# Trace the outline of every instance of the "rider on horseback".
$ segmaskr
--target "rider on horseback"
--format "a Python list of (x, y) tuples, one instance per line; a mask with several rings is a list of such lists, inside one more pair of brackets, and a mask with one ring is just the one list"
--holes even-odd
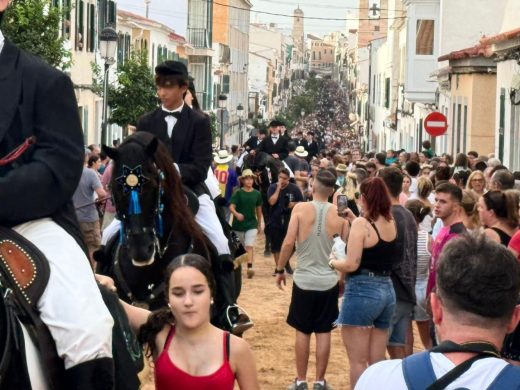
[[(9, 228), (31, 242), (47, 259), (50, 270), (48, 282), (41, 296), (35, 299), (35, 306), (54, 339), (58, 355), (64, 360), (66, 389), (111, 389), (115, 383), (112, 355), (112, 332), (113, 320), (103, 301), (83, 246), (71, 199), (80, 179), (83, 162), (83, 135), (72, 84), (68, 77), (37, 58), (21, 50), (5, 39), (0, 30), (0, 122), (0, 226)], [(9, 1), (0, 0), (0, 21)]]
[[(184, 101), (184, 96), (188, 90), (189, 80), (187, 68), (183, 63), (176, 61), (166, 61), (155, 68), (157, 93), (162, 103), (161, 107), (143, 116), (137, 124), (137, 131), (146, 131), (152, 133), (168, 147), (183, 182), (187, 186), (198, 196), (199, 206), (195, 219), (209, 240), (215, 247), (218, 253), (222, 272), (231, 272), (234, 266), (227, 238), (224, 233), (216, 213), (215, 206), (204, 183), (212, 160), (212, 143), (209, 117), (203, 113), (190, 108)], [(248, 319), (246, 329), (252, 325)], [(245, 320), (243, 314), (238, 321)], [(238, 311), (233, 317), (238, 317)], [(242, 323), (240, 329), (244, 328)]]

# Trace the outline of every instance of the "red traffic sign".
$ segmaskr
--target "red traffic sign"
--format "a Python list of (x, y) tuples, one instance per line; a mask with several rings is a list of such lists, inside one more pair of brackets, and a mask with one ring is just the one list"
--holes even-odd
[(427, 133), (433, 136), (439, 136), (443, 135), (447, 131), (448, 125), (446, 116), (439, 112), (433, 112), (428, 114), (424, 121), (424, 127)]

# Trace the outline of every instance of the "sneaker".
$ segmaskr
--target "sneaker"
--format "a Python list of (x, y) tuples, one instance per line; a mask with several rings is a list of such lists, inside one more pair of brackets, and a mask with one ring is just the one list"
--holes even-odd
[(325, 380), (325, 384), (323, 384), (315, 382), (313, 386), (313, 390), (332, 390), (332, 387), (329, 386)]
[(264, 250), (264, 257), (268, 257), (272, 255), (271, 251), (269, 249), (265, 249), (267, 250)]
[(308, 390), (308, 386), (307, 382), (303, 382), (298, 385), (296, 380), (286, 389), (291, 390)]
[(252, 279), (255, 273), (255, 272), (253, 268), (248, 268), (247, 271), (247, 278)]

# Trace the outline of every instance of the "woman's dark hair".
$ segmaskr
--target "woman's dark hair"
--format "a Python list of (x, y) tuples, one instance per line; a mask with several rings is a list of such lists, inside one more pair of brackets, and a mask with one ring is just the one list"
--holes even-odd
[(504, 219), (510, 227), (515, 228), (519, 226), (518, 203), (518, 197), (514, 193), (499, 191), (489, 191), (482, 196), (488, 210), (493, 210), (497, 218)]
[(462, 153), (458, 153), (456, 156), (455, 162), (454, 165), (456, 167), (462, 167), (465, 169), (469, 168), (468, 167), (468, 159), (466, 154)]
[(405, 204), (405, 208), (409, 210), (412, 214), (416, 220), (417, 224), (420, 224), (428, 214), (430, 214), (431, 210), (429, 206), (424, 205), (423, 202), (418, 199), (410, 199), (412, 200), (408, 200)]
[(472, 171), (468, 170), (462, 170), (455, 173), (453, 174), (453, 178), (458, 186), (464, 189), (467, 185), (468, 179)]
[[(211, 264), (209, 260), (197, 254), (184, 254), (174, 258), (166, 268), (165, 289), (164, 293), (167, 301), (169, 294), (169, 285), (170, 279), (173, 273), (180, 268), (185, 267), (191, 267), (196, 269), (204, 275), (207, 281), (211, 292), (211, 296), (215, 297), (216, 286), (214, 277), (211, 268)], [(138, 338), (141, 343), (147, 345), (146, 356), (151, 357), (156, 356), (157, 352), (155, 341), (157, 335), (166, 325), (175, 323), (175, 319), (172, 312), (169, 308), (164, 308), (155, 311), (150, 314), (147, 321), (140, 329)]]
[(364, 217), (370, 220), (375, 221), (379, 216), (383, 216), (388, 221), (392, 220), (391, 207), (391, 202), (389, 193), (384, 181), (378, 177), (370, 177), (362, 182), (360, 186), (360, 192), (364, 198), (366, 207), (364, 211)]
[(88, 159), (88, 163), (87, 163), (89, 168), (91, 168), (95, 163), (99, 161), (99, 156), (95, 155), (91, 155)]

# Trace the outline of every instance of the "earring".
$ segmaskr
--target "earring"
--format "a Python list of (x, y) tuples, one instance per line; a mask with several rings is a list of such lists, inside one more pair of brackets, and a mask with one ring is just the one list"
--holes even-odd
[(170, 303), (167, 304), (170, 309), (172, 308)]
[(214, 299), (212, 298), (211, 297), (210, 304), (214, 304)]

